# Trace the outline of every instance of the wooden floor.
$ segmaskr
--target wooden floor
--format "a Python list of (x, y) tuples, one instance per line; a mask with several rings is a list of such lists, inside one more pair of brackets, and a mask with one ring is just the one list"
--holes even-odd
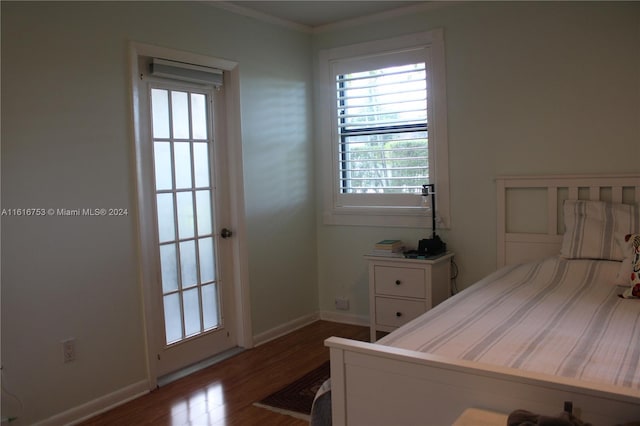
[(259, 425), (308, 426), (308, 422), (252, 405), (258, 401), (320, 365), (329, 358), (329, 351), (322, 342), (331, 335), (367, 341), (369, 337), (368, 327), (348, 325), (322, 321), (318, 321), (301, 329), (252, 349), (243, 352), (233, 357), (169, 384), (146, 395), (93, 418), (80, 424), (87, 426), (110, 425), (187, 425), (200, 426)]

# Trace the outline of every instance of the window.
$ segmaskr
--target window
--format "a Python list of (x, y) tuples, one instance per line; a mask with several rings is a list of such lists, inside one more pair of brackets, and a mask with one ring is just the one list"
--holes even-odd
[(339, 145), (340, 193), (379, 193), (383, 194), (400, 193), (417, 193), (429, 178), (428, 172), (427, 105), (426, 93), (425, 62), (340, 75), (336, 75)]
[(427, 226), (431, 221), (421, 195), (422, 184), (435, 183), (438, 210), (437, 218), (441, 228), (449, 225), (449, 210), (448, 153), (446, 131), (446, 100), (444, 78), (444, 52), (442, 31), (437, 30), (415, 35), (343, 47), (322, 51), (320, 55), (320, 72), (323, 86), (320, 95), (329, 106), (320, 118), (323, 170), (327, 171), (324, 181), (324, 223), (401, 226)]

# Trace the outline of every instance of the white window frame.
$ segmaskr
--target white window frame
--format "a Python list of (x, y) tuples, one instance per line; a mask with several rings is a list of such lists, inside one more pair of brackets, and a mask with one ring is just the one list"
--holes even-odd
[[(430, 182), (436, 185), (437, 228), (450, 228), (450, 208), (445, 60), (443, 29), (387, 39), (362, 43), (319, 51), (318, 76), (320, 85), (317, 94), (320, 104), (318, 135), (320, 144), (323, 202), (323, 223), (333, 225), (354, 225), (420, 227), (431, 226), (430, 204), (424, 204), (421, 195), (410, 196), (395, 194), (340, 194), (338, 154), (340, 140), (337, 129), (335, 78), (339, 70), (357, 63), (383, 63), (388, 57), (391, 61), (400, 52), (412, 51), (423, 57), (426, 64), (428, 97), (427, 106), (428, 122)], [(397, 65), (390, 61), (387, 66)]]

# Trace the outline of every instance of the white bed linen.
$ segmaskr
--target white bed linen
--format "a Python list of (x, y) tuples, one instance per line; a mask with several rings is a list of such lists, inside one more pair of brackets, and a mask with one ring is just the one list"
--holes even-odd
[(613, 285), (620, 262), (589, 260), (570, 260), (554, 257), (538, 262), (506, 267), (501, 269), (378, 341), (379, 344), (478, 362), (510, 367), (535, 372), (574, 378), (597, 383), (640, 389), (640, 300), (618, 298), (624, 288)]

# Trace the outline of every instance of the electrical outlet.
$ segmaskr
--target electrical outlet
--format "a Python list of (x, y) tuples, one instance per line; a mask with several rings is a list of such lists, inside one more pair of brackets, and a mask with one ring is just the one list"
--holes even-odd
[(335, 305), (336, 309), (341, 310), (349, 310), (349, 299), (345, 297), (339, 297), (335, 298)]
[(75, 361), (76, 355), (75, 338), (71, 338), (61, 342), (63, 350), (63, 357), (64, 363)]

